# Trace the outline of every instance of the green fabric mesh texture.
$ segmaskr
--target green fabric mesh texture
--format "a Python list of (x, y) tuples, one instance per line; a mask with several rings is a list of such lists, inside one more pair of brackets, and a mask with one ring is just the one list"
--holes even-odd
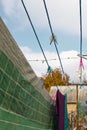
[(47, 101), (44, 98), (41, 94), (41, 93), (36, 90), (34, 86), (27, 81), (20, 73), (16, 68), (14, 65), (1, 50), (0, 52), (0, 130), (35, 130), (39, 129), (44, 130), (49, 129), (51, 130), (53, 127), (53, 123), (54, 107)]

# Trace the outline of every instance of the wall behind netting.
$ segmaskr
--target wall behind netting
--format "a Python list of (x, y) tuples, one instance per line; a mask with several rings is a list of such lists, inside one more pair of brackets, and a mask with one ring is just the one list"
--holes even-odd
[(1, 51), (0, 52), (0, 130), (51, 130), (53, 127), (53, 122), (54, 108), (41, 94), (31, 83), (24, 78), (15, 66), (7, 56)]

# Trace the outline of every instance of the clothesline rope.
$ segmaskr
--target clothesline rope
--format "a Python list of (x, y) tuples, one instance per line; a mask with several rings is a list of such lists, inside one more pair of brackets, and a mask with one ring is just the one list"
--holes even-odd
[(23, 1), (24, 0), (21, 0), (23, 6), (27, 15), (27, 16), (32, 28), (36, 38), (40, 48), (42, 52), (46, 62), (48, 67), (49, 67), (49, 65), (46, 57), (42, 47), (40, 41), (36, 32), (33, 24), (30, 17), (25, 5)]
[(84, 69), (84, 67), (82, 57), (82, 7), (81, 0), (79, 0), (79, 6), (80, 18), (80, 56), (81, 54), (80, 61), (80, 66), (79, 64), (80, 68), (79, 68), (81, 73), (80, 74), (80, 81), (82, 84), (82, 69)]
[[(37, 61), (45, 62), (45, 59), (30, 59), (27, 61), (34, 62), (32, 61), (39, 62)], [(66, 60), (75, 59), (79, 59), (79, 57), (68, 57), (66, 58), (62, 58), (60, 59)], [(57, 59), (58, 58), (54, 58), (52, 59), (48, 59), (48, 61), (56, 61)]]
[(64, 74), (64, 70), (63, 67), (59, 53), (56, 43), (57, 43), (57, 40), (53, 32), (52, 26), (50, 20), (49, 14), (48, 11), (45, 0), (43, 0), (44, 5), (47, 17), (49, 26), (50, 27), (51, 35), (52, 35), (51, 38), (52, 36), (51, 43), (54, 42), (54, 44), (57, 54), (61, 67), (63, 75)]
[[(21, 0), (23, 6), (27, 15), (29, 21), (32, 27), (34, 33), (39, 45), (42, 52), (45, 60), (48, 67), (47, 71), (48, 73), (52, 72), (53, 73), (51, 68), (46, 57), (42, 47), (39, 39), (36, 32), (33, 24), (30, 17), (25, 5), (23, 1), (24, 0)], [(56, 87), (58, 88), (57, 83), (56, 85), (56, 81), (54, 77), (54, 73), (52, 77), (54, 81)]]

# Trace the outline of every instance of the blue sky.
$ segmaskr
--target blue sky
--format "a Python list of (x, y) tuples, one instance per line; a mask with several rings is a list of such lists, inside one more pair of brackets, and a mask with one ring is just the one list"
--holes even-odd
[[(47, 0), (47, 5), (54, 33), (56, 35), (58, 43), (59, 43), (58, 47), (60, 52), (64, 51), (73, 50), (79, 51), (79, 8), (79, 0), (76, 3), (76, 0), (66, 0), (66, 3), (64, 0), (60, 0), (58, 1), (54, 0), (54, 2)], [(6, 0), (0, 0), (0, 14), (1, 16), (4, 20), (7, 26), (15, 39), (20, 46), (25, 45), (26, 45), (33, 50), (37, 52), (39, 51), (40, 53), (40, 49), (37, 42), (32, 30), (32, 29), (22, 6), (21, 1), (22, 0), (10, 0), (4, 1)], [(35, 0), (37, 1), (32, 0), (32, 2), (27, 0), (25, 2), (25, 3), (29, 12), (33, 23), (44, 50), (53, 51), (55, 51), (54, 46), (51, 46), (49, 45), (50, 41), (50, 37), (51, 35), (46, 16), (43, 4), (44, 3), (40, 0)], [(87, 35), (87, 21), (86, 14), (87, 8), (86, 10), (87, 1), (85, 0), (82, 2), (83, 20), (83, 53), (86, 53), (87, 49), (86, 51), (85, 45), (86, 47), (87, 38), (86, 33)], [(58, 8), (59, 6), (59, 10)]]
[[(80, 40), (79, 14), (79, 0), (54, 0), (46, 0), (47, 5), (49, 14), (54, 33), (56, 36), (58, 43), (58, 49), (60, 53), (60, 55), (63, 57), (62, 53), (63, 54), (67, 56), (65, 57), (76, 57), (79, 52), (80, 48)], [(31, 27), (23, 7), (21, 3), (21, 0), (0, 0), (0, 15), (16, 41), (20, 48), (22, 48), (22, 50), (26, 57), (30, 57), (27, 55), (31, 53), (32, 53), (31, 59), (37, 59), (42, 55), (38, 44)], [(34, 0), (30, 1), (28, 0), (24, 0), (25, 4), (30, 15), (33, 23), (34, 25), (40, 41), (44, 51), (45, 51), (48, 59), (53, 58), (56, 57), (56, 53), (53, 43), (51, 46), (50, 43), (50, 37), (51, 35), (47, 19), (42, 0)], [(86, 14), (87, 10), (87, 0), (82, 1), (82, 10), (83, 30), (83, 54), (87, 53), (87, 18)], [(42, 73), (41, 70), (37, 69), (34, 67), (33, 67), (37, 74), (37, 71), (39, 71)], [(77, 69), (79, 64), (79, 60), (77, 63), (77, 66), (73, 67)], [(45, 68), (45, 72), (43, 69), (43, 73), (47, 72)], [(28, 54), (27, 54), (26, 53), (26, 49), (28, 50)], [(73, 64), (75, 61), (75, 59), (73, 58)], [(66, 65), (63, 59), (64, 65), (65, 67)], [(31, 65), (32, 67), (34, 63), (30, 63)], [(36, 57), (36, 55), (39, 55), (39, 57)], [(51, 55), (52, 52), (53, 56), (53, 57)], [(68, 72), (69, 71), (70, 73), (70, 70), (66, 71)], [(43, 59), (43, 57), (40, 58)], [(83, 61), (86, 62), (87, 62), (87, 61)], [(35, 57), (34, 55), (35, 53)], [(55, 57), (54, 55), (55, 53)]]

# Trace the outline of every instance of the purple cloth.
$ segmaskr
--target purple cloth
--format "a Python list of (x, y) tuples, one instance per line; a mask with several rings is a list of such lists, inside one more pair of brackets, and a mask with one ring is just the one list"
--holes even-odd
[(57, 90), (56, 97), (56, 113), (58, 117), (58, 130), (64, 130), (64, 94), (63, 96), (59, 90)]

